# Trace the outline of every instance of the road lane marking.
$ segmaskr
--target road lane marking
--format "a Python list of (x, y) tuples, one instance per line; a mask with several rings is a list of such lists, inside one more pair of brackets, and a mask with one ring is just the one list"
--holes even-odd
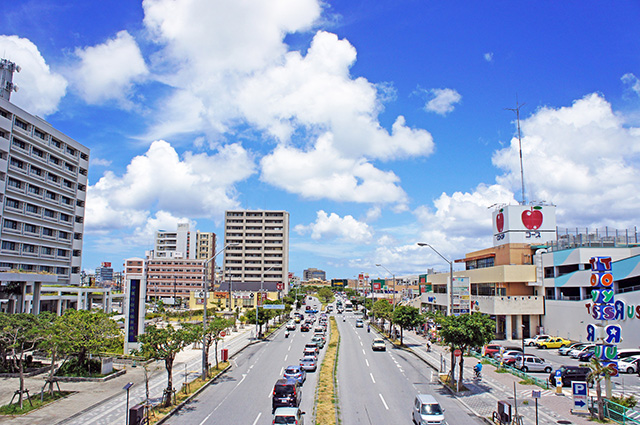
[(284, 359), (285, 363), (286, 362), (288, 358), (288, 354), (287, 354)]
[(261, 416), (262, 412), (260, 412), (257, 416), (254, 422), (253, 421), (253, 425), (256, 425), (258, 421)]
[(376, 383), (376, 382), (371, 372), (370, 375), (370, 376), (374, 384)]
[(366, 355), (365, 351), (366, 350), (362, 349), (363, 355)]
[(361, 342), (360, 340), (360, 345), (363, 346), (362, 340)]
[(369, 364), (368, 359), (365, 359), (365, 361), (368, 368), (369, 366)]
[(383, 404), (387, 411), (388, 409), (389, 411), (389, 408), (384, 399), (381, 393), (379, 393), (379, 396)]

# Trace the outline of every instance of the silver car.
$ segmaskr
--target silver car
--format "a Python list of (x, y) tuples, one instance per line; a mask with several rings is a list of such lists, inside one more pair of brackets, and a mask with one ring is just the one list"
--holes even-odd
[(308, 356), (304, 356), (300, 361), (300, 366), (302, 370), (307, 371), (316, 371), (317, 367), (317, 359), (314, 357)]
[(542, 359), (535, 356), (529, 355), (525, 355), (525, 356), (517, 358), (515, 365), (515, 367), (525, 372), (543, 372), (550, 373), (553, 369), (552, 364)]
[(447, 425), (444, 416), (444, 411), (432, 395), (419, 394), (415, 396), (413, 408), (412, 416), (413, 422), (419, 425), (427, 424), (432, 425)]

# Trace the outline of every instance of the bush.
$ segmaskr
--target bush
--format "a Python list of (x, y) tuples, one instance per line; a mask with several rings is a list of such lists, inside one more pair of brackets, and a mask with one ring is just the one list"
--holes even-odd
[(620, 396), (622, 397), (613, 396), (610, 400), (611, 401), (622, 406), (629, 408), (633, 408), (636, 406), (637, 402), (636, 398), (632, 395), (627, 396), (629, 397)]
[(88, 359), (83, 363), (79, 363), (77, 358), (72, 358), (63, 363), (61, 367), (56, 371), (56, 376), (85, 377), (96, 377), (100, 376), (101, 368), (101, 361), (96, 359)]

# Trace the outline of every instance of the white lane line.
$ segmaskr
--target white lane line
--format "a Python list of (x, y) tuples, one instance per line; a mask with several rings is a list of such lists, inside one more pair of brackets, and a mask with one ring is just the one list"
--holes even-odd
[(363, 346), (362, 340), (361, 342), (360, 340), (360, 345)]
[(362, 349), (363, 355), (366, 355), (365, 351), (366, 350)]
[(257, 416), (254, 422), (253, 421), (253, 425), (256, 425), (257, 424), (259, 419), (261, 416), (262, 412), (260, 412)]
[[(284, 371), (284, 367), (282, 367), (280, 373), (280, 375), (282, 375)], [(286, 362), (286, 359), (285, 360)]]
[(291, 349), (291, 344), (288, 348), (288, 351), (292, 350)]
[(370, 375), (370, 376), (374, 384), (376, 383), (376, 382), (371, 372)]
[(365, 359), (365, 361), (368, 368), (369, 366), (369, 364), (368, 359)]
[(383, 404), (387, 411), (388, 409), (389, 411), (389, 408), (384, 399), (382, 395), (382, 394), (379, 393), (380, 398)]
[(287, 354), (284, 359), (285, 363), (286, 362), (288, 358), (288, 354)]

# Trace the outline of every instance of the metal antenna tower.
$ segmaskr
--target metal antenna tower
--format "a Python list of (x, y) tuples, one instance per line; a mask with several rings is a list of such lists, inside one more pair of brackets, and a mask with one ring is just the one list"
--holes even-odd
[(518, 99), (516, 99), (516, 108), (506, 108), (504, 109), (512, 111), (516, 113), (519, 145), (520, 168), (521, 170), (521, 186), (522, 200), (521, 204), (525, 205), (526, 201), (525, 194), (525, 190), (524, 177), (523, 166), (522, 143), (521, 138), (520, 117), (519, 119), (520, 112), (520, 108), (525, 105), (525, 103), (521, 104), (518, 103)]

